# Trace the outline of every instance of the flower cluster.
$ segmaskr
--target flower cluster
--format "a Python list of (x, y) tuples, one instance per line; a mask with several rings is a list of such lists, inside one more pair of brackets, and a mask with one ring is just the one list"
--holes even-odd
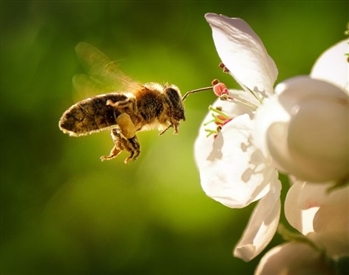
[(257, 269), (255, 274), (279, 274), (288, 269), (290, 274), (298, 274), (306, 270), (304, 274), (332, 274), (334, 260), (349, 255), (349, 118), (348, 63), (345, 55), (348, 51), (348, 40), (338, 43), (323, 54), (317, 61), (309, 75), (298, 76), (285, 80), (274, 87), (278, 72), (277, 67), (258, 36), (244, 20), (210, 13), (205, 16), (211, 28), (216, 49), (223, 65), (224, 71), (232, 75), (242, 88), (242, 90), (227, 89), (223, 83), (215, 82), (213, 88), (218, 98), (210, 108), (208, 114), (202, 124), (195, 145), (195, 158), (199, 171), (202, 188), (208, 196), (230, 208), (241, 208), (258, 201), (243, 235), (234, 250), (234, 255), (248, 262), (263, 251), (278, 230), (281, 208), (280, 193), (282, 185), (279, 179), (279, 172), (288, 175), (292, 183), (284, 203), (285, 215), (288, 221), (299, 233), (295, 235), (288, 232), (282, 234), (289, 242), (273, 249), (264, 256)]

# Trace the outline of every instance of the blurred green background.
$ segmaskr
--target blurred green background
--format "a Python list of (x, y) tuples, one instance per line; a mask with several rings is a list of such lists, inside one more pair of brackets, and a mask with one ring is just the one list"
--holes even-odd
[[(1, 9), (1, 274), (252, 274), (260, 258), (247, 263), (232, 257), (231, 251), (241, 235), (254, 205), (240, 210), (229, 209), (204, 196), (193, 157), (193, 145), (201, 122), (215, 97), (210, 91), (190, 97), (186, 102), (186, 122), (181, 125), (177, 137), (169, 132), (159, 138), (157, 131), (138, 134), (143, 152), (138, 160), (127, 165), (123, 163), (126, 153), (109, 162), (100, 162), (99, 157), (108, 153), (113, 145), (108, 132), (77, 138), (70, 138), (58, 129), (58, 121), (62, 113), (80, 97), (73, 93), (71, 81), (73, 75), (82, 72), (74, 51), (75, 45), (81, 41), (88, 41), (116, 60), (127, 74), (140, 81), (170, 82), (179, 86), (182, 92), (209, 85), (217, 77), (231, 87), (238, 87), (228, 75), (224, 75), (218, 67), (219, 60), (211, 38), (211, 31), (203, 16), (207, 12), (221, 13), (233, 17), (240, 17), (247, 21), (261, 38), (279, 68), (279, 81), (295, 75), (308, 73), (317, 57), (326, 49), (343, 38), (348, 16), (348, 1), (93, 1), (2, 1)], [(277, 235), (270, 247), (282, 241)]]

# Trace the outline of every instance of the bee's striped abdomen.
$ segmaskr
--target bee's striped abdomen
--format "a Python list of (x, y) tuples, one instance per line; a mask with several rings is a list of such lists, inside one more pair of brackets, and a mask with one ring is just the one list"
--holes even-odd
[(62, 116), (59, 122), (59, 128), (65, 133), (67, 133), (71, 136), (78, 136), (85, 135), (103, 130), (109, 129), (116, 125), (116, 119), (120, 114), (120, 112), (111, 106), (107, 104), (108, 99), (115, 103), (121, 101), (128, 99), (125, 95), (117, 93), (110, 93), (86, 99), (75, 104), (68, 109)]

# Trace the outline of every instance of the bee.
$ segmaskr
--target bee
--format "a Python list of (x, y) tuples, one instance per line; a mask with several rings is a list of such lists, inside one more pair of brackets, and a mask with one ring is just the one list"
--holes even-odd
[[(106, 92), (106, 93), (91, 97), (78, 102), (65, 111), (59, 121), (59, 129), (73, 137), (78, 137), (110, 129), (114, 146), (108, 155), (100, 157), (102, 161), (113, 159), (123, 151), (128, 151), (129, 155), (123, 162), (127, 163), (131, 160), (136, 160), (140, 154), (140, 145), (136, 133), (143, 131), (157, 129), (162, 136), (170, 127), (174, 128), (174, 134), (178, 134), (178, 128), (181, 121), (185, 121), (184, 100), (189, 94), (204, 90), (213, 89), (208, 87), (190, 91), (182, 98), (180, 91), (177, 86), (168, 84), (162, 85), (153, 82), (141, 84), (128, 77), (106, 55), (90, 44), (81, 41), (75, 48), (78, 58), (88, 74), (76, 75), (73, 79), (73, 84), (76, 89), (86, 88)], [(115, 92), (116, 86), (120, 84), (124, 88), (124, 92)]]

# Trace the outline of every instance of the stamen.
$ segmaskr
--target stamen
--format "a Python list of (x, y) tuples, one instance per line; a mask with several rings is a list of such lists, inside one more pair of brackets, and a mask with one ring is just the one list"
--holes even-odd
[(240, 97), (233, 97), (231, 101), (237, 104), (239, 104), (243, 105), (247, 107), (253, 111), (257, 109), (258, 107), (259, 106), (251, 102)]
[(214, 135), (214, 139), (215, 138), (225, 124), (234, 119), (223, 112), (221, 107), (218, 107), (214, 108), (213, 106), (209, 106), (209, 111), (211, 111), (211, 115), (213, 118), (202, 125), (206, 126), (212, 123), (215, 123), (217, 126), (214, 130), (205, 128), (205, 130), (207, 133), (207, 137)]
[[(220, 82), (218, 79), (214, 79), (212, 82), (213, 87), (212, 88), (214, 92), (221, 100), (226, 101), (235, 102), (233, 103), (245, 105), (247, 107), (252, 111), (256, 110), (258, 106), (255, 104), (249, 101), (242, 98), (238, 95), (234, 95), (234, 97), (229, 91), (229, 90), (224, 83)], [(245, 87), (247, 92), (250, 92), (260, 103), (261, 101), (257, 95), (257, 94)]]
[(217, 131), (215, 130), (207, 129), (203, 129), (206, 131), (204, 132), (208, 132), (207, 133), (206, 137), (208, 137), (212, 135), (217, 135)]
[(223, 71), (225, 73), (230, 73), (229, 69), (221, 62), (219, 65), (219, 66)]
[(230, 119), (230, 117), (222, 111), (222, 107), (218, 106), (220, 107), (216, 107), (216, 108), (211, 105), (209, 107), (209, 111), (211, 111), (218, 114), (227, 119)]
[(220, 82), (218, 82), (220, 81), (216, 79), (212, 81), (213, 89), (215, 95), (221, 98), (223, 96), (227, 96), (229, 95), (229, 91), (225, 84)]
[(261, 104), (263, 103), (263, 99), (266, 97), (265, 92), (261, 92), (263, 91), (257, 93), (245, 86), (240, 83), (240, 84), (244, 89), (246, 91), (252, 94), (253, 97)]
[(221, 82), (217, 79), (213, 79), (215, 80), (212, 80), (211, 84), (214, 86), (215, 85)]

